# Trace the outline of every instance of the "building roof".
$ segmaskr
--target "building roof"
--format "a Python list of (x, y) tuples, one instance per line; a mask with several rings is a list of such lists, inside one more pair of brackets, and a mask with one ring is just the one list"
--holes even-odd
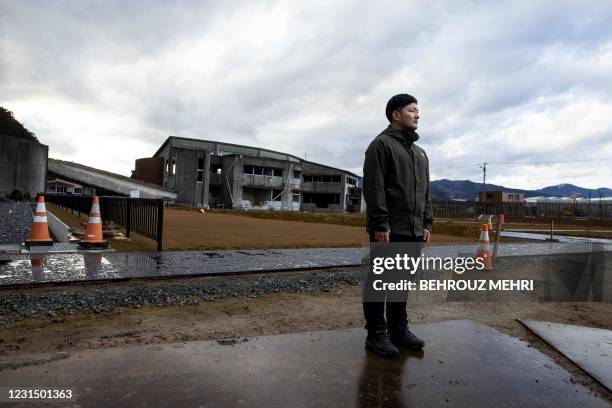
[(171, 139), (178, 139), (182, 140), (199, 142), (208, 143), (217, 143), (222, 145), (254, 149), (276, 154), (286, 155), (295, 159), (302, 163), (312, 164), (313, 165), (325, 167), (329, 169), (340, 171), (356, 178), (360, 180), (361, 177), (349, 171), (335, 167), (330, 166), (306, 160), (294, 155), (269, 149), (258, 147), (237, 144), (218, 141), (190, 138), (181, 137), (177, 136), (169, 136), (155, 153), (153, 157), (157, 156), (165, 147), (169, 143)]
[[(95, 180), (81, 180), (87, 173), (99, 176), (105, 176), (120, 182), (125, 182), (122, 186), (126, 188), (129, 186), (141, 186), (144, 193), (149, 192), (154, 192), (161, 195), (171, 197), (175, 197), (176, 193), (166, 187), (161, 186), (153, 183), (143, 181), (107, 171), (94, 168), (78, 163), (49, 158), (48, 161), (48, 172), (59, 175), (59, 178), (68, 178), (75, 182), (90, 185), (96, 185)], [(68, 168), (72, 175), (65, 174)], [(112, 190), (112, 188), (101, 186), (99, 187)]]

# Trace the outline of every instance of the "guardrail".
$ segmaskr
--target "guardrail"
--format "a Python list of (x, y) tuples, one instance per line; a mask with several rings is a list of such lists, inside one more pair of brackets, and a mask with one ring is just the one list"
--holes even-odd
[[(152, 199), (134, 198), (110, 196), (99, 196), (102, 219), (111, 221), (125, 228), (127, 237), (129, 237), (131, 230), (150, 239), (157, 241), (157, 250), (161, 251), (162, 247), (163, 231), (163, 223), (164, 199)], [(51, 203), (76, 211), (80, 214), (89, 214), (92, 203), (92, 196), (54, 194), (48, 192), (45, 196), (45, 201)]]

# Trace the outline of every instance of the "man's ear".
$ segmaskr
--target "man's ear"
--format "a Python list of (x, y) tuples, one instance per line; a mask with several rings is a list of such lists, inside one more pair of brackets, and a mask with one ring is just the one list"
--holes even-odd
[(392, 119), (396, 121), (399, 121), (401, 117), (401, 113), (398, 111), (396, 110), (392, 112)]

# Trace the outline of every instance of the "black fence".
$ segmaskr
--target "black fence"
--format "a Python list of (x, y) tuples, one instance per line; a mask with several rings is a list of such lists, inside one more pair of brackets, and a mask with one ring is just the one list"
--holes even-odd
[(462, 218), (468, 218), (476, 216), (483, 213), (488, 214), (499, 214), (503, 213), (505, 216), (528, 217), (559, 218), (566, 217), (573, 218), (577, 217), (595, 219), (612, 219), (612, 204), (596, 202), (580, 202), (573, 204), (570, 202), (549, 202), (527, 203), (485, 203), (470, 201), (434, 200), (432, 203), (435, 216), (439, 217)]
[[(161, 252), (162, 246), (164, 199), (151, 199), (133, 198), (109, 196), (100, 196), (100, 210), (103, 221), (111, 221), (125, 228), (127, 237), (129, 237), (131, 230), (146, 237), (157, 241), (157, 250)], [(82, 214), (89, 214), (92, 204), (93, 196), (53, 194), (45, 194), (45, 201), (67, 208)]]

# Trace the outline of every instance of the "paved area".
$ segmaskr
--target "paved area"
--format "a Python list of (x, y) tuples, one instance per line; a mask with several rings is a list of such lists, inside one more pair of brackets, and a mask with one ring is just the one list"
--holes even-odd
[(528, 320), (520, 320), (520, 322), (588, 373), (612, 392), (612, 330), (542, 321)]
[(403, 352), (399, 359), (388, 360), (367, 354), (363, 346), (363, 329), (351, 329), (212, 341), (126, 347), (26, 356), (19, 358), (0, 358), (1, 401), (6, 401), (7, 387), (39, 387), (72, 389), (76, 396), (70, 401), (57, 402), (59, 406), (118, 407), (150, 406), (219, 407), (265, 406), (270, 407), (424, 407), (476, 407), (483, 406), (518, 407), (609, 407), (609, 396), (600, 396), (575, 381), (568, 372), (544, 354), (521, 341), (474, 321), (461, 320), (415, 325), (413, 330), (428, 341), (425, 352)]
[[(368, 248), (311, 248), (305, 249), (235, 250), (213, 251), (137, 252), (122, 252), (98, 254), (66, 254), (0, 255), (0, 272), (0, 286), (57, 282), (89, 281), (138, 278), (216, 275), (250, 272), (293, 270), (359, 265), (362, 259), (368, 253)], [(606, 246), (599, 244), (537, 243), (513, 243), (500, 245), (498, 257), (519, 257), (541, 255), (583, 253), (594, 251), (611, 250)], [(453, 257), (471, 255), (476, 252), (476, 244), (471, 245), (450, 245), (426, 247), (423, 253), (427, 256)]]
[(19, 203), (10, 201), (12, 202), (0, 202), (0, 244), (18, 244), (23, 242), (28, 238), (32, 220), (31, 204), (27, 203)]
[[(607, 245), (612, 247), (612, 240), (608, 239), (600, 238), (592, 238), (568, 236), (554, 234), (553, 238), (560, 242), (564, 243), (581, 244), (595, 243)], [(508, 231), (502, 231), (500, 236), (511, 238), (527, 239), (531, 240), (540, 241), (544, 241), (550, 238), (550, 234), (545, 234), (528, 232)]]

